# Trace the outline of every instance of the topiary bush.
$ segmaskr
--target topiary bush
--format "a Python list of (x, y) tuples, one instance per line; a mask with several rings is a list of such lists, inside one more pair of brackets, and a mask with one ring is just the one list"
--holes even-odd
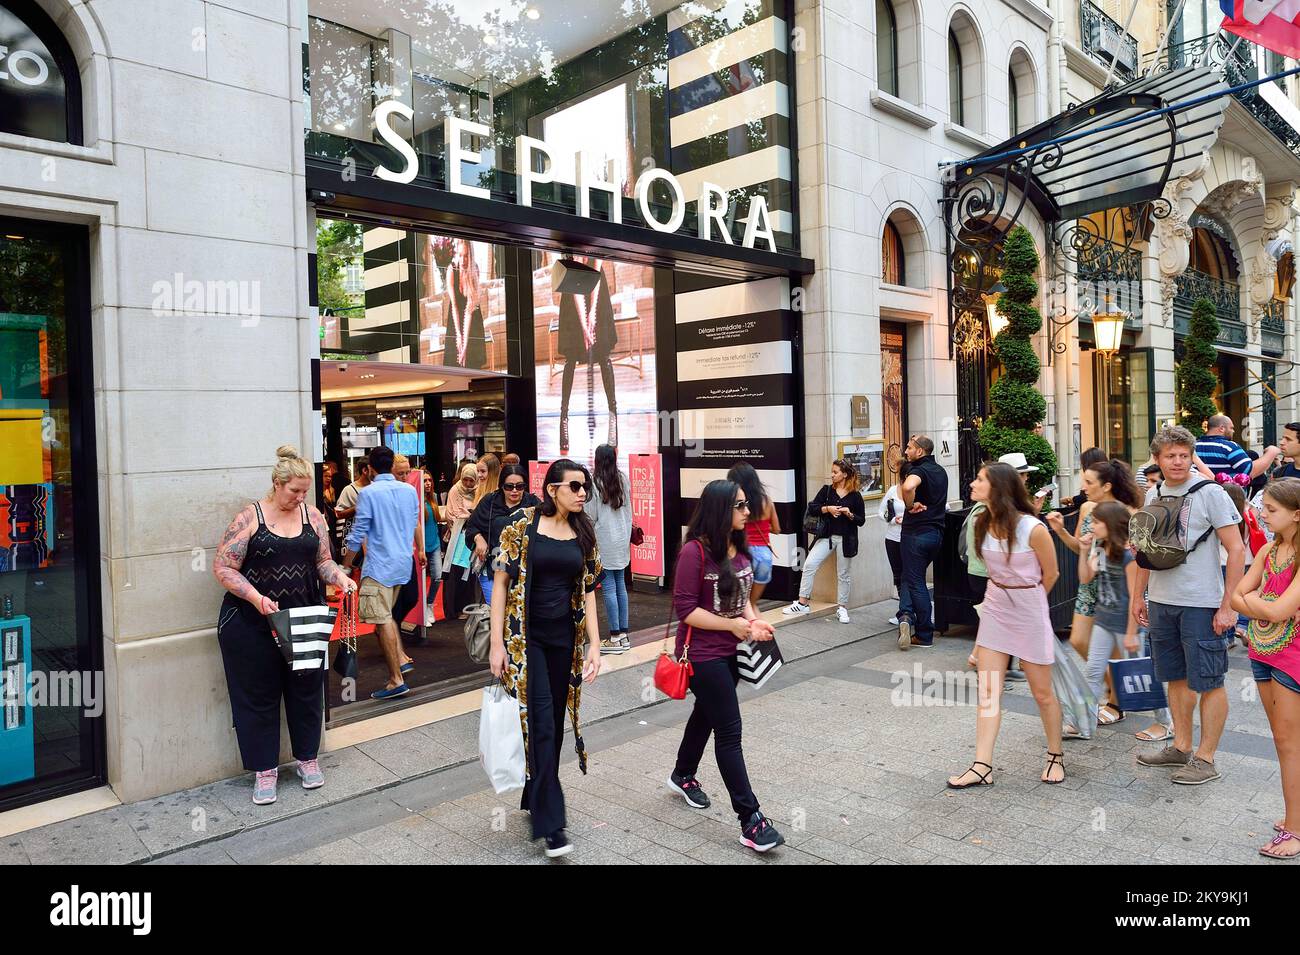
[(1180, 414), (1179, 423), (1198, 437), (1204, 434), (1203, 423), (1218, 411), (1212, 396), (1218, 380), (1211, 370), (1217, 360), (1216, 342), (1221, 330), (1212, 300), (1202, 297), (1195, 302), (1184, 344), (1184, 355), (1176, 370), (1176, 396)]
[(1001, 281), (1006, 290), (998, 300), (997, 310), (1008, 322), (994, 340), (994, 350), (1005, 372), (989, 391), (991, 414), (980, 430), (980, 443), (986, 458), (995, 459), (1010, 452), (1020, 452), (1040, 470), (1030, 474), (1029, 485), (1033, 490), (1053, 480), (1058, 464), (1050, 444), (1033, 430), (1045, 417), (1046, 401), (1037, 388), (1041, 365), (1030, 339), (1042, 329), (1042, 317), (1034, 303), (1039, 289), (1034, 278), (1039, 260), (1031, 234), (1023, 227), (1017, 226), (1008, 234), (1003, 247), (1004, 266)]

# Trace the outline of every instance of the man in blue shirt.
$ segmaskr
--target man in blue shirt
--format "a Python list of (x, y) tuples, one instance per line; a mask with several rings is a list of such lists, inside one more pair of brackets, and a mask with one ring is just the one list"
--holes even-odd
[(371, 694), (373, 699), (389, 699), (409, 693), (403, 674), (414, 667), (401, 651), (398, 624), (393, 618), (393, 608), (402, 587), (411, 578), (413, 553), (422, 569), (425, 559), (419, 494), (412, 485), (396, 481), (392, 474), (394, 452), (388, 447), (378, 447), (369, 454), (370, 467), (374, 476), (371, 484), (360, 491), (352, 527), (346, 539), (344, 565), (349, 571), (364, 540), (366, 548), (364, 573), (359, 590), (359, 620), (374, 625), (389, 669), (389, 679), (386, 687)]
[(1221, 473), (1247, 475), (1251, 480), (1268, 471), (1281, 452), (1276, 446), (1269, 446), (1259, 458), (1253, 462), (1242, 447), (1233, 440), (1234, 428), (1232, 420), (1227, 415), (1217, 414), (1209, 418), (1204, 436), (1196, 440), (1195, 455), (1216, 477)]

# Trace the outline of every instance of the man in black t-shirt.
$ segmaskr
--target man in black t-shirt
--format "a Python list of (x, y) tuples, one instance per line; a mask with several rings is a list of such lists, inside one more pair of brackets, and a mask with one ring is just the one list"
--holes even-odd
[(938, 555), (942, 544), (947, 508), (948, 474), (933, 458), (934, 443), (925, 435), (913, 435), (904, 450), (907, 461), (902, 471), (900, 492), (905, 506), (900, 546), (902, 570), (902, 582), (899, 605), (899, 648), (905, 650), (911, 647), (930, 647), (933, 643), (933, 627), (931, 598), (926, 582), (927, 571)]

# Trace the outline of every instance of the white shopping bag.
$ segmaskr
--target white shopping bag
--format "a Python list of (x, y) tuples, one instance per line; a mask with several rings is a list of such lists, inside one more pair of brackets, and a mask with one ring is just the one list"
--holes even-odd
[(517, 700), (509, 695), (501, 684), (496, 684), (484, 689), (480, 715), (479, 746), (480, 761), (496, 793), (501, 794), (525, 787), (526, 765), (523, 736)]

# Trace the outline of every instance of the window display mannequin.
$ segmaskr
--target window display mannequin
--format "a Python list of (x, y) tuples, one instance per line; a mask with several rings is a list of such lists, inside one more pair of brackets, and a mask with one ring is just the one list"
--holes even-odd
[(605, 390), (609, 415), (607, 444), (617, 447), (617, 403), (611, 354), (617, 342), (617, 333), (607, 277), (601, 261), (592, 256), (577, 260), (599, 271), (599, 283), (591, 295), (569, 294), (560, 296), (558, 327), (558, 351), (565, 359), (562, 380), (559, 454), (566, 455), (570, 449), (568, 414), (575, 372), (579, 361), (588, 364), (589, 404), (591, 409), (591, 376), (595, 366), (599, 366)]

